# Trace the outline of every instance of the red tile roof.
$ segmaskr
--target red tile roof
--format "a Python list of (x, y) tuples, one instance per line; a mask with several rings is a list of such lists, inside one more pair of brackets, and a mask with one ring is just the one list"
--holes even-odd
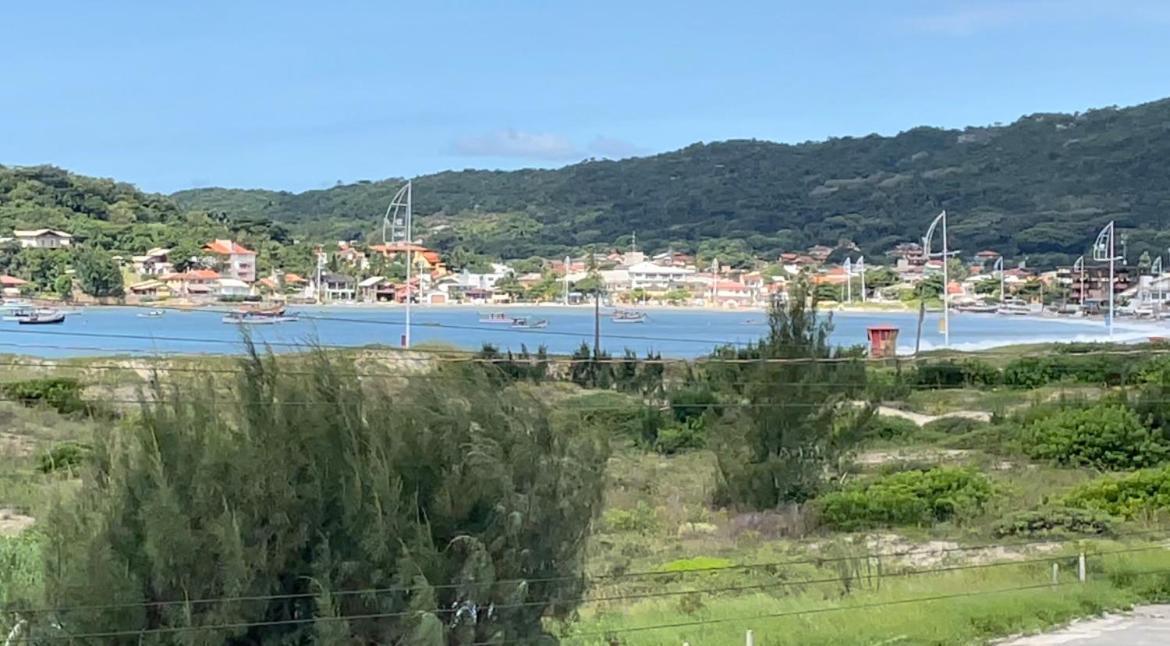
[(178, 273), (173, 273), (160, 277), (165, 281), (185, 281), (214, 280), (220, 278), (220, 274), (213, 270), (201, 269)]
[(248, 249), (242, 245), (231, 240), (222, 240), (218, 239), (205, 245), (203, 249), (220, 255), (243, 254), (255, 254), (255, 252)]
[(14, 277), (6, 275), (0, 275), (0, 286), (9, 287), (15, 287), (27, 284), (27, 281)]

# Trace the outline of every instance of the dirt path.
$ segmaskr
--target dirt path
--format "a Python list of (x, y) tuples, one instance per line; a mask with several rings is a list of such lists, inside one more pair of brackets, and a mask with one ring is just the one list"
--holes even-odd
[(1062, 629), (1040, 635), (1015, 638), (996, 643), (1002, 646), (1150, 646), (1170, 644), (1170, 605), (1151, 605), (1136, 608), (1130, 612), (1077, 621)]
[(909, 420), (920, 426), (944, 418), (963, 418), (986, 422), (990, 421), (991, 417), (990, 413), (982, 411), (958, 411), (936, 416), (897, 409), (885, 406), (879, 406), (877, 412), (881, 415), (893, 417), (897, 417)]

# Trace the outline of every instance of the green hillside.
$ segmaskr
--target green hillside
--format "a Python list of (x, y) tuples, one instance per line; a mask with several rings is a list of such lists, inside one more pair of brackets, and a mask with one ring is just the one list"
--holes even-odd
[[(950, 211), (954, 245), (962, 249), (994, 248), (1012, 257), (1027, 255), (1034, 264), (1048, 264), (1084, 252), (1097, 230), (1112, 217), (1129, 232), (1130, 251), (1164, 250), (1170, 243), (1166, 229), (1170, 198), (1170, 99), (1128, 108), (1109, 108), (1078, 114), (1034, 114), (1008, 125), (949, 130), (921, 127), (890, 137), (874, 135), (791, 145), (745, 140), (696, 145), (656, 156), (618, 161), (589, 161), (554, 170), (445, 172), (416, 179), (415, 205), (424, 225), (448, 224), (430, 235), (431, 243), (500, 255), (552, 254), (589, 244), (613, 245), (635, 231), (645, 246), (691, 249), (715, 245), (767, 253), (851, 238), (871, 254), (920, 235), (932, 216), (944, 207)], [(385, 180), (299, 193), (200, 189), (174, 194), (181, 206), (266, 217), (323, 234), (369, 235), (401, 180)]]

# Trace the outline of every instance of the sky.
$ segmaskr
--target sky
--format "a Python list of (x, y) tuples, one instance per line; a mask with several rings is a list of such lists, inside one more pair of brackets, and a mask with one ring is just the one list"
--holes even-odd
[(195, 4), (121, 0), (34, 2), (7, 1), (0, 49), (0, 165), (54, 164), (84, 174), (112, 177), (157, 192), (212, 186), (302, 191), (355, 180), (414, 176), (448, 169), (556, 167), (593, 157), (618, 158), (669, 151), (699, 141), (752, 138), (794, 143), (848, 135), (891, 134), (920, 125), (955, 127), (1012, 121), (1025, 114), (1130, 105), (1170, 96), (1170, 3), (1163, 0), (853, 1), (478, 0), (397, 2), (204, 0)]

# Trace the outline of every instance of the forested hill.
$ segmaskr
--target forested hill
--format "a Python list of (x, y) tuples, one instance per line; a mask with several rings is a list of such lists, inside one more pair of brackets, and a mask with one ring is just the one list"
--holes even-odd
[[(790, 145), (751, 140), (698, 144), (667, 154), (617, 161), (589, 161), (554, 170), (445, 172), (416, 179), (414, 201), (424, 223), (454, 223), (431, 237), (431, 243), (452, 244), (459, 238), (475, 250), (512, 255), (555, 252), (565, 246), (611, 243), (635, 231), (645, 247), (691, 248), (739, 239), (753, 251), (770, 253), (849, 238), (871, 253), (920, 237), (930, 219), (943, 207), (953, 214), (950, 224), (955, 246), (967, 250), (990, 248), (1045, 264), (1055, 254), (1082, 254), (1102, 225), (1113, 217), (1130, 231), (1131, 250), (1167, 248), (1170, 238), (1170, 136), (1170, 99), (1123, 109), (1107, 108), (1076, 115), (1035, 113), (1008, 125), (950, 130), (921, 127), (890, 137), (872, 136)], [(337, 233), (368, 233), (398, 186), (398, 180), (353, 184), (299, 194), (215, 189), (185, 191), (175, 195), (182, 206), (271, 217), (294, 226), (310, 225)]]

